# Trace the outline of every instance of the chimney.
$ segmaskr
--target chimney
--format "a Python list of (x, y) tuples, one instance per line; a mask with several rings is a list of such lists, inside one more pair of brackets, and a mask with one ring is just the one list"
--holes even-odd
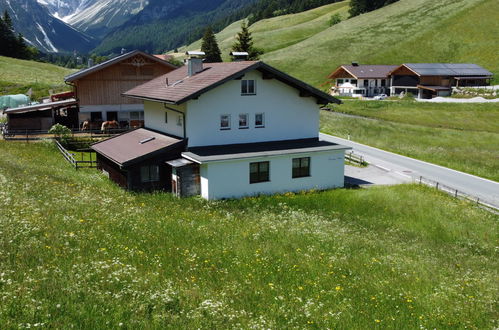
[(94, 66), (94, 60), (91, 58), (89, 58), (88, 61), (88, 68), (90, 68)]
[(249, 55), (249, 53), (247, 52), (231, 52), (230, 55), (233, 59), (235, 61), (244, 61), (248, 59)]
[(188, 77), (193, 76), (198, 73), (202, 71), (203, 71), (203, 58), (205, 57), (205, 53), (203, 52), (188, 51), (187, 50), (186, 55), (188, 55), (187, 63), (188, 69)]
[(358, 62), (354, 61), (350, 64), (353, 64), (351, 65), (355, 67), (359, 66)]

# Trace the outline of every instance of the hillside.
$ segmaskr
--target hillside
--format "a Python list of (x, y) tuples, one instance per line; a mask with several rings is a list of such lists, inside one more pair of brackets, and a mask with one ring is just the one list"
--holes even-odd
[(228, 328), (249, 329), (346, 328), (441, 329), (461, 327), (476, 329), (494, 328), (497, 317), (496, 299), (498, 295), (497, 216), (429, 188), (412, 185), (366, 189), (344, 189), (322, 192), (210, 202), (198, 198), (178, 199), (169, 194), (134, 194), (123, 191), (95, 170), (74, 170), (53, 147), (42, 143), (11, 143), (0, 140), (0, 251), (0, 323), (5, 328), (27, 328), (37, 324), (44, 328), (72, 328), (209, 329)]
[[(479, 64), (496, 74), (496, 81), (499, 81), (499, 62), (497, 58), (499, 44), (494, 40), (494, 36), (499, 34), (499, 27), (496, 14), (499, 10), (499, 2), (492, 0), (400, 0), (400, 1), (375, 11), (352, 18), (330, 27), (328, 21), (332, 14), (338, 12), (346, 19), (348, 7), (347, 2), (337, 3), (301, 13), (262, 20), (251, 26), (256, 46), (265, 50), (262, 60), (316, 86), (321, 86), (326, 80), (326, 76), (339, 65), (356, 61), (365, 64), (399, 64), (405, 62), (470, 62)], [(227, 55), (234, 40), (234, 36), (239, 30), (240, 22), (235, 22), (217, 35), (223, 54)], [(199, 41), (186, 48), (195, 49), (200, 47)]]
[(15, 31), (23, 35), (27, 43), (45, 52), (73, 52), (74, 50), (82, 52), (86, 52), (92, 49), (96, 43), (94, 39), (78, 31), (60, 20), (53, 17), (49, 12), (47, 8), (43, 6), (35, 0), (0, 0), (0, 12), (6, 10), (9, 14), (12, 20)]
[(34, 93), (32, 99), (47, 95), (49, 89), (57, 90), (66, 89), (70, 87), (64, 84), (64, 77), (74, 71), (69, 69), (46, 63), (42, 63), (33, 61), (27, 61), (0, 56), (0, 95), (26, 93), (29, 88), (33, 88)]

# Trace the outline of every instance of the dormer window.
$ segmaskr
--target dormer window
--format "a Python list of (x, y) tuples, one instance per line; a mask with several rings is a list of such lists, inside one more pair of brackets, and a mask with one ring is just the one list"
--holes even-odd
[(241, 80), (241, 95), (256, 95), (256, 87), (255, 80)]

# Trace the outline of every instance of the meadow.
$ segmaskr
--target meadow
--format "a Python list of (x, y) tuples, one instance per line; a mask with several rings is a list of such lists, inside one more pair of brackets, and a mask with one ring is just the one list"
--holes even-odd
[(124, 192), (95, 170), (75, 171), (49, 143), (17, 143), (0, 141), (0, 323), (3, 328), (184, 328), (391, 328), (395, 329), (452, 328), (492, 329), (498, 326), (497, 299), (498, 295), (497, 216), (424, 186), (410, 185), (354, 190), (338, 190), (210, 202), (197, 198), (177, 199), (166, 193), (136, 194)]
[(332, 112), (321, 112), (321, 131), (345, 138), (349, 136), (354, 141), (458, 170), (493, 180), (499, 181), (499, 107), (495, 104), (439, 104), (421, 103), (413, 101), (357, 101), (345, 100), (341, 106), (333, 106), (334, 111), (363, 117), (361, 118), (345, 117)]
[(49, 90), (56, 92), (70, 89), (70, 87), (64, 84), (64, 77), (75, 71), (69, 69), (46, 63), (22, 60), (0, 56), (0, 95), (17, 94), (26, 94), (30, 87), (33, 92), (32, 99), (36, 100), (41, 97), (49, 95)]

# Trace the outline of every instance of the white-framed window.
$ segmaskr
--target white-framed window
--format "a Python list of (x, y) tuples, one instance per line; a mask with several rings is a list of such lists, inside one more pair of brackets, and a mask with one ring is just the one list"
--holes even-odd
[(159, 166), (157, 165), (149, 165), (147, 166), (142, 166), (141, 169), (141, 181), (142, 183), (155, 182), (159, 181)]
[(229, 114), (225, 114), (220, 116), (220, 130), (230, 130), (231, 128), (231, 117)]
[(344, 80), (345, 79), (337, 79), (337, 84), (343, 84)]
[(142, 111), (134, 111), (130, 112), (130, 120), (144, 120), (144, 112)]
[(256, 113), (255, 116), (255, 127), (257, 128), (261, 128), (265, 127), (265, 117), (264, 113)]
[(248, 114), (239, 114), (239, 129), (245, 129), (249, 128), (248, 117), (249, 117)]
[(241, 95), (256, 95), (256, 84), (255, 80), (241, 80)]

